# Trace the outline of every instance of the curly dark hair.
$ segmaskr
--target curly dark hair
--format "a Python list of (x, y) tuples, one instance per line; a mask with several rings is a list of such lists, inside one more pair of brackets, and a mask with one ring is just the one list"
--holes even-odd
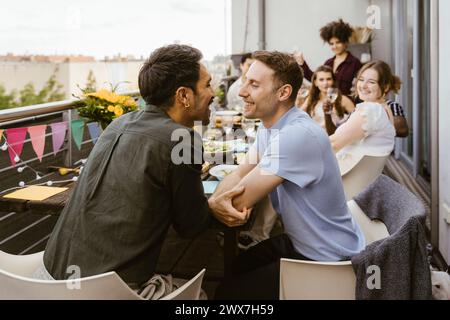
[(338, 38), (342, 43), (348, 43), (350, 38), (352, 35), (353, 31), (352, 27), (341, 19), (337, 20), (339, 21), (334, 21), (329, 23), (320, 29), (320, 35), (324, 42), (328, 42), (334, 37)]
[(200, 76), (200, 65), (199, 63), (202, 58), (202, 54), (198, 49), (185, 45), (174, 44), (162, 47), (155, 50), (141, 68), (138, 79), (140, 93), (146, 103), (155, 105), (163, 109), (166, 109), (173, 104), (176, 91), (179, 87), (183, 86), (191, 88), (196, 93), (196, 86)]
[(282, 86), (288, 83), (292, 88), (292, 92), (289, 101), (295, 102), (298, 91), (302, 84), (303, 80), (303, 73), (301, 69), (293, 56), (288, 54), (276, 51), (257, 51), (252, 54), (252, 58), (259, 61), (263, 63), (271, 69), (274, 70), (274, 80), (277, 86)]

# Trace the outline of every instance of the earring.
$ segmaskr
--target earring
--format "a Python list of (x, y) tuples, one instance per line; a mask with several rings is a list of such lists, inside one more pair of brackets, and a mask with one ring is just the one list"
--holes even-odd
[(189, 103), (186, 103), (184, 107), (187, 109), (190, 107)]

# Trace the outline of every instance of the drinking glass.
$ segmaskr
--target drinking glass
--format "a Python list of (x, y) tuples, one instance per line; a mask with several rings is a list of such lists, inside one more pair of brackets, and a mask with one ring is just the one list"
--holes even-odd
[(224, 130), (226, 135), (230, 135), (232, 131), (233, 125), (233, 116), (224, 115), (223, 117), (222, 115), (222, 126)]
[(300, 96), (302, 99), (306, 99), (307, 98), (309, 94), (309, 90), (306, 88), (301, 88), (299, 92)]
[(247, 137), (247, 138), (251, 139), (255, 138), (256, 130), (256, 124), (254, 119), (249, 119), (243, 118), (242, 121), (241, 126), (245, 133)]
[(336, 88), (328, 88), (327, 91), (327, 96), (332, 104), (333, 103), (336, 101), (336, 100), (338, 96), (338, 89)]

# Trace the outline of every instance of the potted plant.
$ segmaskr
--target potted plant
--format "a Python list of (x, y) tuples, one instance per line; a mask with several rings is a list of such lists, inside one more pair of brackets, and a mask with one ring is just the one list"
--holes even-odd
[(138, 106), (134, 99), (130, 96), (116, 94), (117, 86), (111, 88), (111, 90), (102, 89), (95, 92), (88, 92), (82, 90), (83, 94), (80, 100), (78, 110), (79, 115), (84, 118), (87, 118), (89, 122), (98, 122), (104, 130), (115, 118), (117, 118), (126, 113), (136, 110)]

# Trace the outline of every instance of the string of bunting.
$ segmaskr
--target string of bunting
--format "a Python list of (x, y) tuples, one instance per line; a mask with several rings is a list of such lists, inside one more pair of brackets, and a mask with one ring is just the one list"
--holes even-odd
[[(48, 124), (20, 128), (0, 129), (0, 151), (8, 151), (11, 163), (14, 168), (19, 161), (22, 153), (25, 140), (28, 132), (33, 149), (41, 163), (45, 147), (47, 126), (51, 129), (53, 153), (55, 155), (59, 152), (65, 140), (68, 127), (68, 121)], [(80, 151), (83, 138), (85, 123), (86, 122), (82, 119), (71, 120), (70, 125), (72, 138), (76, 146)], [(87, 125), (92, 142), (95, 144), (102, 132), (100, 125), (96, 122), (87, 123)]]

